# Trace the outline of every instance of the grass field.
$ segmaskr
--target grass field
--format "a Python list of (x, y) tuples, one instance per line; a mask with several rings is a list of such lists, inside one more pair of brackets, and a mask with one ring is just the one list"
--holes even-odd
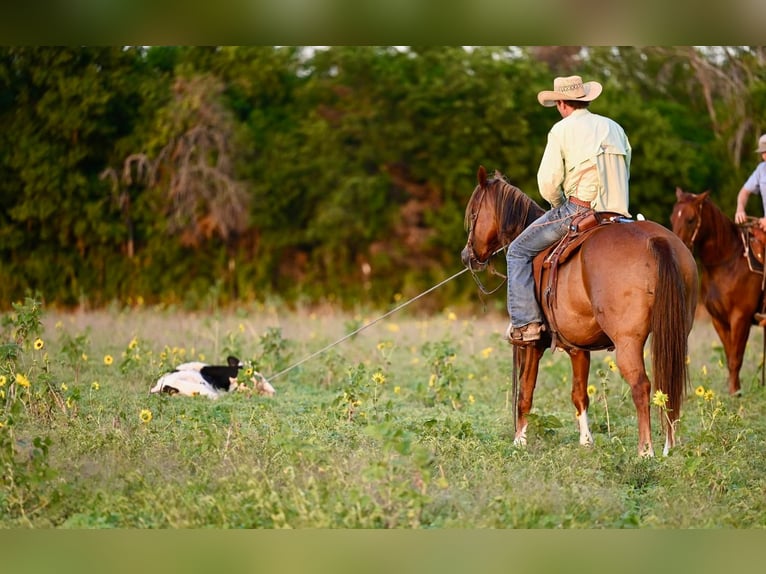
[[(219, 362), (232, 353), (268, 377), (280, 372), (380, 315), (374, 312), (343, 313), (329, 308), (290, 310), (276, 304), (198, 313), (141, 306), (77, 313), (43, 310), (30, 298), (5, 317), (0, 378), (4, 409), (0, 439), (4, 478), (0, 493), (0, 527), (119, 528), (756, 528), (766, 527), (766, 391), (760, 384), (762, 332), (754, 328), (742, 372), (744, 396), (727, 397), (721, 345), (705, 317), (697, 320), (690, 342), (691, 387), (682, 415), (679, 446), (667, 457), (638, 459), (635, 411), (626, 385), (612, 369), (608, 352), (593, 353), (590, 414), (595, 447), (579, 447), (570, 394), (568, 357), (547, 351), (542, 361), (527, 448), (514, 448), (511, 385), (511, 351), (500, 338), (506, 319), (501, 312), (447, 310), (425, 317), (401, 313), (380, 322), (270, 381), (278, 392), (272, 399), (238, 391), (216, 400), (147, 394), (159, 375), (185, 360)], [(655, 449), (661, 453), (660, 412), (652, 410)]]

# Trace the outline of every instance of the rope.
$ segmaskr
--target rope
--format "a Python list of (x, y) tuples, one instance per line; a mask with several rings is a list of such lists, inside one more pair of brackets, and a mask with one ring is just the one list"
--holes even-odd
[(329, 344), (308, 356), (288, 367), (268, 377), (267, 380), (271, 380), (281, 376), (334, 347), (391, 315), (426, 295), (469, 270), (467, 267), (444, 280), (425, 291), (403, 303), (379, 317), (365, 324), (334, 342)]

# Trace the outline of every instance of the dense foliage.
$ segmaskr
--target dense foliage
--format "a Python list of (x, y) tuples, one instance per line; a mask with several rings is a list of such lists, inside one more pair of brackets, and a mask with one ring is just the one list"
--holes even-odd
[[(262, 300), (273, 295), (289, 301), (389, 302), (395, 294), (414, 295), (459, 268), (458, 253), (464, 242), (463, 211), (479, 164), (499, 170), (538, 201), (535, 174), (547, 132), (557, 114), (536, 104), (536, 92), (550, 87), (554, 76), (575, 73), (604, 82), (604, 94), (591, 108), (623, 123), (633, 144), (632, 211), (667, 224), (676, 185), (695, 192), (711, 189), (713, 198), (726, 212), (733, 212), (736, 193), (758, 159), (753, 153), (766, 105), (764, 50), (756, 47), (721, 48), (439, 47), (331, 47), (315, 51), (293, 46), (122, 48), (7, 47), (0, 49), (0, 248), (3, 278), (0, 299), (5, 308), (31, 290), (41, 293), (48, 304), (101, 306), (113, 300), (180, 303), (194, 308), (206, 301)], [(439, 294), (445, 300), (459, 299), (463, 287), (450, 285)]]

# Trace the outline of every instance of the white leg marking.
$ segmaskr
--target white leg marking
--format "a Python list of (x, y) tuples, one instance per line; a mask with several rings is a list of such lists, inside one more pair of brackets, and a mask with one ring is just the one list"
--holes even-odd
[(587, 413), (588, 412), (584, 411), (577, 416), (577, 421), (579, 426), (580, 436), (579, 441), (581, 445), (586, 446), (592, 446), (594, 441), (591, 432), (589, 428), (589, 423)]
[(526, 423), (516, 434), (514, 441), (514, 446), (521, 447), (526, 446), (527, 442), (526, 434), (527, 426)]

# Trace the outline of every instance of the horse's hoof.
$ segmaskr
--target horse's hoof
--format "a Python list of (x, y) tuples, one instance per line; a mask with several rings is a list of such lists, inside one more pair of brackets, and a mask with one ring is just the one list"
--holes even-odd
[(522, 447), (520, 448), (526, 447), (527, 443), (527, 441), (526, 437), (519, 437), (515, 438), (513, 443), (515, 447)]

